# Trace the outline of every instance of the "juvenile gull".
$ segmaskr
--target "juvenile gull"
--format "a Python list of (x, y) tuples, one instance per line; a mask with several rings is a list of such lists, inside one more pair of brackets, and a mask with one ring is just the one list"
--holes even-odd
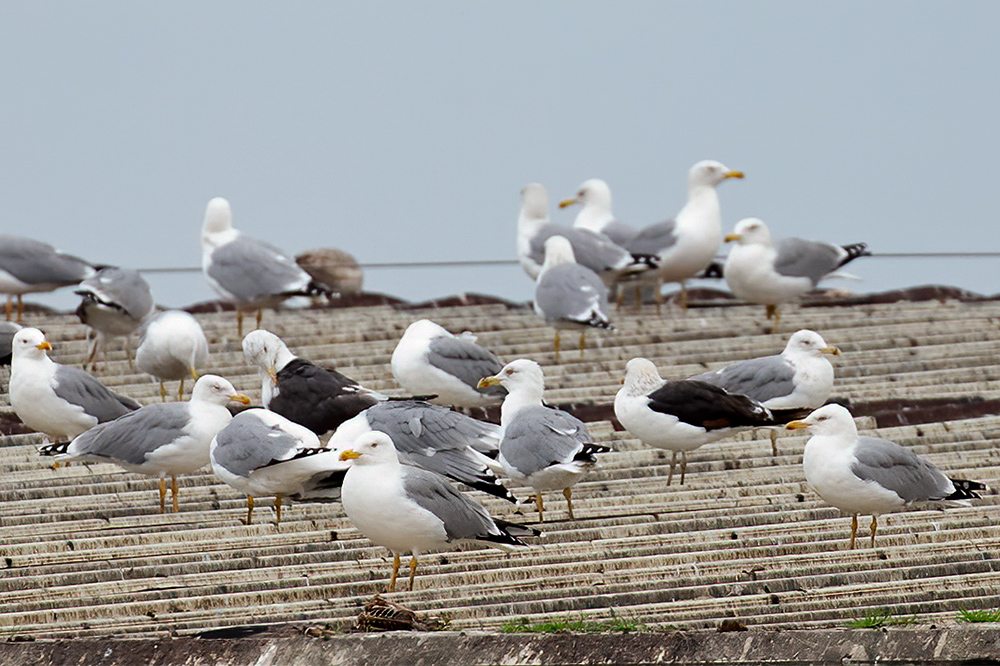
[(13, 338), (11, 372), (9, 388), (11, 406), (26, 426), (55, 440), (71, 439), (100, 423), (112, 420), (141, 407), (136, 401), (111, 391), (92, 376), (80, 369), (55, 363), (45, 353), (53, 348), (39, 329), (25, 328), (17, 332)]
[(56, 250), (49, 244), (21, 237), (0, 234), (0, 293), (7, 293), (6, 318), (10, 321), (12, 314), (12, 296), (17, 295), (17, 322), (21, 323), (23, 312), (23, 293), (49, 292), (62, 287), (75, 285), (93, 274), (95, 269), (88, 263), (81, 259)]
[[(791, 336), (781, 354), (736, 362), (722, 368), (694, 376), (689, 379), (707, 382), (730, 392), (748, 396), (769, 409), (816, 409), (824, 405), (832, 392), (834, 369), (827, 355), (840, 355), (840, 348), (827, 345), (824, 339), (814, 331), (802, 329)], [(771, 429), (772, 455), (777, 455), (775, 430)]]
[(772, 426), (779, 423), (770, 410), (747, 396), (732, 393), (706, 382), (693, 380), (665, 381), (659, 374), (655, 365), (645, 358), (634, 358), (627, 362), (622, 388), (617, 392), (614, 403), (615, 416), (625, 429), (648, 446), (673, 451), (667, 482), (670, 486), (678, 452), (681, 453), (680, 484), (684, 483), (687, 462), (686, 453), (746, 427)]
[(290, 297), (324, 295), (331, 299), (335, 294), (325, 286), (317, 283), (291, 258), (275, 247), (244, 235), (233, 227), (230, 205), (225, 198), (214, 198), (208, 203), (202, 231), (203, 271), (209, 284), (226, 300), (234, 304), (237, 310), (239, 334), (242, 338), (242, 319), (244, 310), (257, 310), (257, 325), (259, 328), (262, 308), (275, 306)]
[(283, 497), (294, 500), (331, 501), (339, 498), (341, 485), (348, 465), (339, 459), (339, 452), (325, 448), (313, 432), (269, 410), (255, 408), (241, 412), (216, 434), (211, 443), (210, 456), (213, 470), (227, 484), (247, 496), (247, 525), (251, 523), (255, 496), (275, 496), (276, 523), (280, 524)]
[(185, 377), (190, 377), (197, 381), (199, 377), (198, 369), (206, 365), (208, 354), (208, 342), (200, 325), (191, 314), (179, 310), (168, 310), (155, 314), (142, 326), (140, 343), (136, 355), (136, 363), (139, 369), (159, 380), (161, 399), (165, 402), (167, 394), (164, 381), (179, 380), (178, 401), (183, 399)]
[(980, 498), (976, 491), (986, 490), (986, 486), (980, 482), (949, 478), (933, 465), (895, 442), (877, 438), (858, 435), (857, 428), (849, 411), (840, 405), (831, 404), (814, 411), (805, 419), (788, 423), (786, 427), (790, 429), (807, 428), (811, 435), (803, 453), (803, 466), (807, 483), (825, 502), (852, 515), (852, 528), (849, 548), (854, 549), (859, 514), (873, 515), (870, 529), (871, 545), (874, 549), (878, 515), (899, 511), (912, 504), (954, 501), (968, 505), (964, 500)]
[(160, 512), (165, 512), (166, 476), (170, 475), (174, 513), (179, 510), (177, 475), (191, 473), (209, 463), (209, 449), (213, 436), (233, 418), (225, 405), (231, 401), (250, 404), (247, 397), (237, 393), (229, 381), (214, 375), (205, 375), (195, 384), (190, 402), (182, 403), (162, 403), (149, 405), (92, 428), (67, 443), (52, 444), (39, 449), (42, 455), (57, 456), (57, 461), (81, 459), (114, 463), (129, 471), (159, 478)]
[(767, 319), (774, 318), (772, 332), (777, 330), (780, 319), (779, 305), (794, 301), (813, 289), (826, 277), (838, 277), (836, 270), (859, 257), (870, 255), (864, 243), (841, 246), (796, 238), (787, 238), (774, 242), (766, 225), (758, 218), (747, 218), (737, 223), (733, 232), (725, 237), (726, 242), (736, 241), (737, 245), (730, 251), (724, 266), (724, 278), (735, 296), (747, 302), (766, 305)]
[(500, 387), (481, 390), (477, 388), (480, 378), (497, 373), (503, 365), (493, 353), (477, 344), (475, 336), (468, 332), (456, 336), (437, 324), (427, 319), (422, 319), (409, 325), (394, 350), (391, 359), (391, 368), (396, 381), (405, 389), (415, 394), (433, 394), (437, 396), (429, 401), (435, 404), (462, 407), (482, 407), (499, 402), (507, 392)]
[(104, 348), (107, 337), (124, 336), (126, 356), (131, 366), (132, 359), (129, 347), (131, 333), (136, 330), (153, 311), (154, 304), (149, 285), (137, 271), (127, 268), (105, 267), (82, 282), (73, 292), (83, 297), (76, 313), (82, 323), (89, 327), (88, 338), (92, 331), (96, 334), (84, 368), (93, 362), (96, 368), (96, 355)]
[(559, 235), (549, 237), (545, 242), (545, 262), (537, 279), (534, 298), (534, 308), (536, 313), (555, 328), (554, 345), (555, 356), (558, 363), (560, 348), (559, 329), (571, 329), (580, 330), (579, 348), (582, 359), (585, 346), (585, 332), (587, 328), (612, 329), (608, 313), (607, 288), (596, 274), (586, 267), (576, 263), (573, 250), (567, 239)]
[(541, 368), (535, 361), (519, 359), (509, 363), (496, 375), (482, 379), (480, 386), (502, 385), (509, 391), (501, 407), (501, 421), (502, 435), (499, 460), (506, 474), (516, 482), (529, 484), (534, 488), (539, 521), (543, 521), (543, 504), (542, 493), (546, 491), (562, 490), (567, 502), (569, 518), (574, 519), (570, 490), (596, 462), (595, 454), (611, 451), (609, 447), (593, 443), (585, 424), (568, 413), (543, 405), (544, 376)]
[(474, 540), (498, 547), (527, 546), (518, 536), (539, 535), (537, 531), (493, 518), (482, 505), (454, 488), (442, 476), (419, 468), (401, 464), (391, 438), (383, 432), (367, 433), (356, 439), (352, 446), (339, 454), (342, 460), (353, 461), (343, 482), (342, 503), (347, 516), (357, 529), (375, 544), (389, 549), (395, 555), (388, 591), (394, 591), (402, 553), (411, 553), (409, 587), (412, 592), (418, 556), (422, 553), (443, 548), (453, 541)]

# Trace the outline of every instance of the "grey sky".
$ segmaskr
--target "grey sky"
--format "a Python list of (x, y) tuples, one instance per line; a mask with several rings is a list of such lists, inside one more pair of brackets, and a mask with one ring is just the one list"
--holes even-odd
[[(205, 205), (215, 195), (231, 200), (236, 228), (295, 253), (319, 246), (339, 246), (365, 262), (513, 258), (519, 187), (532, 180), (546, 184), (554, 204), (589, 177), (602, 177), (612, 186), (617, 217), (639, 226), (672, 216), (684, 202), (687, 168), (699, 159), (717, 159), (748, 176), (720, 187), (725, 229), (747, 215), (764, 218), (774, 233), (845, 242), (867, 241), (874, 251), (1000, 251), (995, 216), (1000, 200), (996, 174), (1000, 3), (753, 2), (254, 3), (242, 2), (5, 2), (0, 30), (2, 63), (0, 215), (4, 232), (42, 239), (94, 261), (137, 267), (200, 266), (199, 232)], [(415, 300), (471, 290), (527, 301), (533, 286), (518, 268), (368, 271), (365, 286)], [(998, 259), (957, 262), (872, 259), (856, 262), (850, 270), (866, 280), (842, 285), (863, 291), (934, 282), (997, 293)], [(215, 297), (201, 276), (149, 276), (158, 303), (175, 306)], [(554, 220), (570, 222), (576, 211), (554, 211)], [(73, 297), (47, 301), (69, 306)]]

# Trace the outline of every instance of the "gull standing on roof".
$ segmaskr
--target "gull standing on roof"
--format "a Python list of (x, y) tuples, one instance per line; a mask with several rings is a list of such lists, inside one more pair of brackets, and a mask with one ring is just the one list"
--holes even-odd
[(585, 346), (585, 332), (588, 328), (613, 329), (608, 314), (607, 288), (594, 272), (576, 262), (572, 248), (568, 240), (561, 236), (552, 236), (545, 241), (545, 263), (537, 278), (534, 299), (534, 308), (536, 313), (555, 328), (554, 344), (555, 358), (558, 363), (560, 350), (560, 329), (580, 330), (579, 348), (582, 359)]
[(391, 366), (394, 377), (401, 387), (414, 394), (433, 394), (438, 397), (428, 400), (435, 404), (462, 407), (483, 407), (501, 401), (506, 392), (500, 386), (482, 390), (477, 388), (480, 378), (497, 373), (503, 366), (495, 354), (477, 344), (475, 336), (468, 332), (456, 336), (437, 324), (427, 319), (421, 319), (409, 325), (392, 353)]
[(627, 362), (622, 388), (617, 392), (614, 403), (615, 415), (625, 429), (648, 446), (673, 451), (667, 482), (670, 486), (678, 452), (681, 453), (680, 484), (684, 483), (687, 462), (686, 453), (735, 432), (740, 428), (770, 426), (779, 423), (769, 409), (744, 395), (734, 394), (706, 382), (693, 380), (665, 381), (659, 374), (655, 365), (646, 358), (634, 358)]
[(340, 461), (339, 452), (325, 448), (315, 434), (310, 430), (266, 409), (254, 408), (239, 413), (217, 433), (211, 443), (210, 454), (213, 471), (227, 484), (247, 496), (247, 525), (251, 524), (255, 496), (275, 496), (276, 524), (280, 524), (283, 499), (322, 501), (333, 501), (339, 498), (341, 486), (348, 464)]
[(404, 462), (426, 468), (488, 493), (515, 502), (496, 476), (499, 467), (492, 458), (496, 456), (499, 442), (499, 427), (426, 402), (404, 399), (391, 399), (361, 386), (352, 379), (293, 355), (281, 339), (268, 331), (258, 330), (248, 334), (244, 340), (244, 351), (248, 362), (257, 365), (262, 382), (262, 403), (268, 408), (320, 435), (335, 430), (328, 443), (331, 448), (347, 448), (359, 435), (378, 430), (391, 436)]
[(375, 544), (393, 551), (394, 561), (388, 591), (394, 591), (402, 553), (411, 553), (409, 587), (412, 592), (418, 556), (429, 551), (440, 549), (455, 541), (472, 540), (501, 548), (527, 545), (517, 537), (540, 534), (535, 530), (492, 518), (482, 505), (453, 487), (441, 476), (420, 468), (401, 464), (391, 438), (383, 432), (366, 433), (356, 439), (351, 447), (341, 452), (340, 459), (353, 462), (344, 479), (341, 499), (346, 514), (357, 529)]
[(658, 305), (662, 299), (659, 287), (666, 282), (679, 282), (681, 287), (680, 304), (683, 310), (687, 308), (686, 281), (700, 274), (712, 263), (722, 240), (722, 224), (719, 200), (716, 186), (729, 178), (744, 178), (743, 172), (732, 170), (717, 161), (707, 160), (696, 163), (689, 171), (688, 186), (688, 200), (674, 219), (648, 226), (640, 230), (626, 247), (632, 253), (657, 256), (659, 265), (656, 276), (658, 280), (656, 291)]
[[(827, 355), (840, 355), (840, 349), (826, 344), (825, 340), (816, 332), (804, 329), (791, 336), (781, 354), (739, 361), (719, 369), (694, 376), (689, 379), (707, 382), (731, 392), (747, 396), (770, 409), (816, 409), (824, 405), (831, 395), (835, 370)], [(775, 430), (771, 428), (772, 455), (777, 455)]]
[(242, 338), (242, 319), (244, 310), (257, 310), (257, 324), (259, 328), (262, 308), (276, 306), (286, 299), (295, 296), (325, 296), (330, 299), (335, 295), (330, 289), (315, 282), (294, 260), (275, 247), (244, 235), (232, 226), (232, 216), (229, 202), (223, 198), (214, 198), (208, 203), (202, 231), (203, 271), (209, 284), (226, 300), (234, 304), (237, 310), (239, 334)]
[(757, 218), (746, 218), (737, 223), (733, 232), (725, 237), (726, 242), (736, 241), (737, 245), (730, 251), (724, 266), (724, 278), (735, 296), (747, 302), (766, 305), (767, 319), (774, 318), (772, 332), (776, 332), (780, 318), (780, 305), (795, 301), (816, 287), (821, 280), (827, 277), (853, 277), (846, 274), (838, 274), (836, 270), (860, 256), (870, 256), (865, 243), (838, 246), (830, 243), (804, 240), (799, 238), (785, 238), (774, 242), (765, 223)]
[(584, 423), (568, 413), (545, 406), (542, 401), (544, 389), (544, 377), (541, 367), (535, 362), (524, 358), (510, 362), (496, 375), (482, 379), (480, 386), (502, 385), (509, 391), (501, 407), (501, 421), (502, 435), (499, 460), (506, 474), (516, 482), (529, 484), (534, 488), (539, 521), (543, 521), (543, 491), (562, 490), (567, 502), (569, 518), (574, 519), (570, 490), (596, 462), (595, 454), (609, 452), (611, 448), (593, 443)]
[(824, 501), (844, 512), (852, 514), (852, 528), (849, 548), (854, 549), (859, 514), (873, 515), (870, 529), (871, 545), (874, 549), (878, 515), (899, 511), (912, 504), (952, 501), (967, 505), (965, 500), (979, 498), (977, 491), (985, 490), (986, 486), (980, 482), (949, 478), (932, 464), (896, 443), (888, 440), (859, 435), (853, 418), (847, 408), (832, 403), (820, 408), (804, 419), (787, 423), (787, 429), (807, 428), (811, 435), (803, 453), (803, 465), (807, 483)]
[(12, 296), (17, 295), (17, 322), (21, 323), (23, 312), (22, 294), (53, 291), (59, 288), (75, 285), (94, 274), (95, 268), (82, 259), (55, 250), (50, 244), (0, 233), (0, 293), (7, 293), (6, 318), (10, 321), (12, 314)]
[(179, 380), (178, 401), (183, 399), (185, 377), (190, 377), (197, 381), (199, 377), (198, 369), (206, 365), (208, 354), (208, 343), (202, 328), (194, 317), (186, 312), (178, 310), (168, 310), (159, 313), (150, 318), (142, 328), (140, 343), (136, 355), (136, 363), (139, 369), (159, 379), (161, 399), (165, 402), (167, 394), (164, 382), (170, 380)]
[(159, 478), (160, 512), (165, 512), (166, 476), (170, 475), (174, 513), (179, 510), (177, 475), (192, 473), (209, 463), (209, 449), (213, 436), (233, 418), (225, 405), (231, 401), (249, 405), (249, 398), (237, 393), (229, 381), (214, 375), (205, 375), (195, 384), (190, 402), (152, 404), (90, 429), (68, 442), (53, 444), (40, 448), (40, 454), (57, 457), (57, 461), (80, 459), (113, 463), (129, 471)]
[(83, 369), (93, 362), (92, 370), (96, 365), (96, 355), (104, 348), (107, 337), (126, 336), (125, 345), (126, 356), (131, 367), (132, 359), (129, 344), (131, 335), (153, 311), (154, 303), (149, 285), (137, 271), (127, 268), (103, 267), (94, 275), (84, 280), (74, 291), (82, 300), (76, 311), (80, 321), (88, 327), (88, 335), (95, 333), (94, 341)]
[(56, 441), (73, 438), (98, 424), (115, 419), (140, 407), (136, 401), (111, 391), (92, 376), (80, 369), (56, 363), (45, 353), (53, 348), (42, 332), (35, 328), (23, 328), (13, 336), (9, 395), (11, 406), (26, 426), (51, 438)]

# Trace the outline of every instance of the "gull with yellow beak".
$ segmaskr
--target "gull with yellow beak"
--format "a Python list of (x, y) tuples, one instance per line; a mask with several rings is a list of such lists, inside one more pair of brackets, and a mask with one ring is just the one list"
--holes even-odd
[(192, 473), (210, 462), (209, 451), (212, 438), (233, 418), (226, 403), (236, 402), (246, 405), (250, 402), (248, 397), (238, 393), (230, 382), (216, 375), (204, 375), (195, 383), (190, 401), (152, 404), (90, 429), (67, 443), (51, 444), (40, 449), (41, 455), (56, 456), (57, 461), (78, 459), (113, 463), (129, 471), (159, 478), (160, 512), (165, 510), (166, 476), (170, 475), (174, 513), (179, 510), (177, 475)]
[(340, 452), (341, 461), (353, 461), (343, 481), (341, 500), (347, 516), (357, 529), (375, 544), (389, 549), (395, 555), (388, 591), (393, 593), (401, 561), (401, 553), (411, 553), (409, 589), (413, 589), (418, 555), (443, 548), (456, 541), (472, 540), (503, 549), (528, 545), (517, 537), (540, 535), (536, 530), (493, 518), (484, 507), (466, 494), (457, 490), (440, 475), (420, 468), (401, 464), (391, 438), (383, 432), (369, 432), (356, 439), (351, 447)]
[(968, 506), (967, 500), (979, 498), (977, 491), (985, 490), (986, 486), (980, 482), (949, 478), (932, 464), (896, 443), (888, 440), (859, 435), (852, 414), (843, 406), (831, 404), (814, 411), (805, 418), (787, 423), (787, 429), (808, 429), (811, 435), (803, 452), (803, 467), (807, 483), (824, 501), (844, 512), (852, 514), (850, 549), (855, 547), (859, 513), (873, 515), (870, 529), (871, 545), (874, 549), (879, 515), (902, 510), (911, 505), (930, 505), (947, 506), (946, 501)]
[(53, 347), (38, 328), (22, 328), (12, 338), (12, 354), (9, 396), (12, 408), (25, 425), (55, 441), (71, 439), (98, 424), (113, 420), (140, 407), (136, 401), (111, 391), (95, 378), (81, 369), (56, 363), (47, 354)]
[[(827, 344), (819, 334), (811, 330), (803, 329), (790, 336), (784, 349), (780, 354), (741, 361), (689, 378), (713, 384), (730, 392), (747, 396), (771, 410), (816, 409), (824, 405), (829, 398), (833, 388), (834, 368), (828, 357), (841, 355), (840, 349)], [(770, 429), (773, 455), (777, 455), (776, 430)]]
[(167, 394), (164, 382), (168, 380), (179, 380), (178, 401), (183, 399), (185, 378), (190, 377), (196, 381), (199, 377), (198, 369), (206, 365), (208, 354), (208, 343), (202, 328), (194, 317), (186, 312), (178, 310), (168, 310), (156, 314), (144, 324), (140, 332), (141, 338), (139, 347), (136, 353), (136, 363), (139, 369), (159, 379), (161, 398), (165, 402)]
[(780, 316), (780, 305), (795, 301), (816, 287), (821, 280), (830, 277), (857, 278), (837, 270), (857, 258), (870, 255), (865, 242), (843, 246), (791, 237), (773, 241), (765, 223), (757, 218), (746, 218), (737, 223), (733, 232), (725, 237), (725, 241), (738, 243), (730, 252), (724, 265), (723, 276), (736, 298), (752, 303), (766, 305), (766, 317), (774, 320), (771, 332), (777, 332)]

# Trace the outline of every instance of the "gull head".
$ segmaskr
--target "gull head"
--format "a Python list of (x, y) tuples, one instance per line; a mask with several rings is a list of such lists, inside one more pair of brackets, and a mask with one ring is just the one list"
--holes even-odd
[(600, 179), (588, 179), (581, 184), (575, 198), (566, 199), (560, 202), (559, 207), (564, 208), (578, 203), (586, 207), (594, 207), (606, 211), (610, 211), (612, 207), (612, 201), (610, 188), (606, 182)]
[(772, 240), (768, 228), (764, 222), (757, 218), (745, 218), (736, 224), (733, 232), (729, 234), (724, 238), (725, 242), (736, 242), (741, 245), (761, 245), (772, 246)]
[(841, 355), (841, 350), (834, 346), (827, 345), (824, 339), (816, 332), (807, 329), (803, 329), (798, 331), (790, 337), (783, 352), (783, 355), (794, 354), (805, 354), (817, 357), (824, 354), (835, 355)]
[(544, 245), (544, 257), (543, 269), (561, 264), (576, 263), (575, 254), (571, 242), (563, 236), (559, 235), (553, 235), (546, 239)]
[(428, 319), (421, 319), (410, 324), (405, 331), (402, 338), (409, 340), (420, 340), (429, 341), (434, 338), (443, 336), (446, 337), (451, 337), (451, 333), (436, 323)]
[(16, 333), (12, 340), (12, 357), (17, 358), (21, 357), (37, 359), (47, 356), (46, 352), (52, 349), (51, 345), (46, 339), (44, 333), (36, 328), (23, 328)]
[(805, 419), (793, 421), (786, 424), (786, 429), (792, 430), (799, 429), (808, 429), (813, 436), (822, 436), (853, 435), (850, 441), (857, 436), (857, 429), (852, 416), (846, 408), (837, 404), (829, 404), (818, 409), (809, 414)]
[(628, 395), (643, 395), (661, 386), (664, 382), (654, 363), (646, 358), (636, 357), (627, 362), (624, 376), (622, 380), (623, 390)]
[(261, 373), (266, 373), (272, 381), (277, 382), (278, 363), (284, 352), (290, 355), (284, 342), (276, 335), (264, 329), (257, 329), (247, 334), (244, 338), (242, 344), (245, 358), (248, 364), (256, 365)]
[(712, 160), (704, 160), (693, 165), (689, 172), (689, 188), (708, 187), (713, 187), (727, 179), (733, 178), (744, 179), (744, 174), (739, 171), (731, 170), (720, 162)]
[(223, 233), (232, 230), (232, 216), (229, 201), (221, 197), (216, 197), (209, 201), (206, 210), (203, 226), (203, 237), (213, 234)]
[(540, 183), (529, 183), (522, 188), (520, 193), (521, 211), (521, 217), (526, 219), (537, 220), (548, 219), (548, 195), (546, 189)]
[(507, 389), (509, 394), (526, 391), (538, 394), (539, 400), (544, 388), (544, 376), (541, 366), (534, 361), (527, 359), (517, 359), (507, 364), (497, 375), (481, 379), (478, 383), (478, 388), (482, 389), (494, 386), (500, 385)]
[(379, 431), (372, 431), (360, 435), (349, 448), (340, 453), (339, 460), (344, 461), (353, 460), (356, 465), (395, 463), (399, 464), (398, 457), (392, 440), (389, 435)]
[(251, 403), (250, 398), (237, 392), (233, 385), (227, 380), (219, 376), (208, 374), (200, 377), (195, 384), (192, 392), (191, 401), (198, 400), (225, 406), (230, 401), (246, 405)]

